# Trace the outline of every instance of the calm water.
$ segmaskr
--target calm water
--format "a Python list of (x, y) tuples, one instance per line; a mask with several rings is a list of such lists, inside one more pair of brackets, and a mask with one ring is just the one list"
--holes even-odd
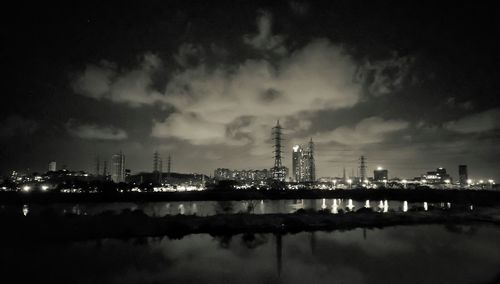
[[(325, 209), (335, 213), (341, 210), (345, 211), (354, 210), (368, 206), (376, 211), (384, 212), (395, 211), (405, 211), (414, 207), (419, 207), (424, 208), (431, 207), (448, 208), (453, 205), (449, 203), (412, 203), (400, 201), (382, 200), (374, 200), (356, 201), (349, 199), (302, 199), (298, 200), (259, 200), (237, 201), (211, 201), (179, 202), (156, 202), (134, 203), (118, 202), (120, 203), (93, 203), (71, 204), (53, 204), (47, 205), (27, 204), (23, 206), (4, 205), (0, 205), (0, 213), (5, 212), (37, 215), (48, 209), (60, 214), (95, 215), (108, 211), (119, 213), (125, 210), (141, 210), (147, 215), (161, 217), (167, 215), (175, 215), (180, 214), (206, 216), (217, 214), (228, 214), (242, 212), (247, 212), (257, 214), (286, 213), (292, 213), (300, 209), (312, 209), (316, 210)], [(469, 210), (471, 205), (466, 205)]]
[(342, 232), (320, 232), (278, 236), (270, 234), (240, 235), (229, 237), (215, 237), (208, 235), (191, 235), (179, 240), (160, 239), (106, 240), (50, 244), (1, 244), (0, 265), (4, 271), (0, 277), (10, 283), (38, 282), (55, 283), (356, 283), (497, 283), (500, 279), (500, 227), (488, 226), (455, 226), (427, 225), (423, 226), (404, 226), (381, 229), (366, 230), (360, 229)]

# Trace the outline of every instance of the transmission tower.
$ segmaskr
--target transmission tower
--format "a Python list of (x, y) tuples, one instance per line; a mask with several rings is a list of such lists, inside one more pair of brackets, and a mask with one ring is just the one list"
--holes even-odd
[(160, 156), (158, 152), (156, 151), (154, 152), (153, 163), (153, 172), (158, 172), (159, 170)]
[(272, 131), (273, 136), (274, 146), (274, 158), (273, 177), (276, 181), (277, 180), (283, 181), (285, 177), (285, 171), (282, 164), (282, 152), (283, 154), (282, 147), (282, 129), (283, 129), (280, 125), (278, 119), (277, 124), (273, 129), (273, 133)]

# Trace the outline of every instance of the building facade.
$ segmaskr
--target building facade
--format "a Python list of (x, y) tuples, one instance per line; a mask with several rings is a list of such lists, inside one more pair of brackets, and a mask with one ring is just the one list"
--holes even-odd
[(112, 167), (111, 176), (112, 180), (116, 183), (125, 182), (125, 156), (120, 150), (120, 152), (113, 155), (112, 156)]
[(57, 169), (56, 165), (56, 161), (51, 161), (48, 165), (48, 171), (51, 172), (55, 172)]
[(459, 173), (459, 182), (461, 186), (467, 185), (468, 175), (468, 170), (467, 165), (459, 165), (458, 171)]
[(316, 179), (315, 169), (314, 148), (314, 144), (311, 137), (311, 139), (305, 151), (301, 145), (296, 145), (293, 147), (292, 158), (292, 166), (293, 180), (296, 182), (314, 182)]
[(375, 170), (374, 171), (374, 181), (387, 181), (388, 179), (388, 170), (380, 167)]

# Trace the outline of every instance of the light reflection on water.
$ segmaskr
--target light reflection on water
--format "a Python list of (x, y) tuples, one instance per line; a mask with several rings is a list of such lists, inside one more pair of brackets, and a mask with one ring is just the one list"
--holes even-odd
[[(355, 211), (361, 208), (373, 208), (374, 211), (384, 213), (393, 211), (398, 212), (407, 212), (413, 209), (420, 208), (423, 210), (428, 211), (431, 206), (434, 208), (451, 209), (452, 205), (450, 202), (443, 203), (414, 202), (386, 200), (372, 201), (368, 200), (362, 201), (358, 201), (351, 199), (300, 199), (296, 200), (258, 200), (236, 201), (197, 201), (175, 202), (155, 202), (133, 203), (122, 202), (114, 203), (97, 203), (63, 204), (40, 205), (36, 204), (24, 205), (20, 208), (13, 205), (4, 205), (0, 208), (0, 212), (7, 212), (10, 210), (17, 212), (21, 211), (24, 216), (41, 214), (44, 211), (51, 210), (56, 213), (61, 214), (90, 215), (95, 215), (107, 212), (120, 213), (124, 210), (140, 210), (149, 216), (162, 217), (168, 215), (190, 215), (207, 216), (217, 214), (249, 213), (258, 214), (293, 213), (300, 209), (309, 210), (324, 210), (331, 207), (331, 213), (338, 214), (341, 210), (344, 212)], [(467, 204), (466, 210), (473, 210), (474, 206)]]
[(3, 255), (8, 257), (0, 257), (0, 265), (4, 270), (3, 279), (24, 279), (20, 282), (32, 282), (42, 280), (53, 283), (198, 283), (387, 283), (496, 283), (500, 276), (500, 228), (492, 226), (458, 226), (424, 225), (418, 226), (401, 226), (382, 229), (358, 229), (349, 231), (319, 232), (306, 232), (295, 234), (249, 234), (230, 236), (190, 235), (179, 240), (152, 238), (123, 241), (106, 239), (96, 241), (38, 244), (10, 244), (2, 246)]

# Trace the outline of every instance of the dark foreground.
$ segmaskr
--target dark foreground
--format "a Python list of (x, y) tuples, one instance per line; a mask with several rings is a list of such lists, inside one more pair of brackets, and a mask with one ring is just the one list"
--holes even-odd
[(53, 203), (109, 202), (145, 202), (168, 201), (202, 201), (253, 200), (303, 199), (338, 198), (342, 199), (347, 198), (355, 200), (395, 200), (413, 202), (443, 202), (470, 203), (478, 205), (500, 205), (500, 191), (480, 190), (461, 190), (457, 189), (451, 190), (419, 189), (354, 189), (350, 190), (279, 190), (268, 190), (264, 191), (256, 190), (207, 191), (187, 192), (165, 192), (157, 193), (149, 192), (101, 193), (59, 193), (37, 192), (28, 193), (18, 192), (0, 192), (0, 204), (17, 204), (38, 203), (42, 204)]
[(294, 214), (268, 214), (264, 215), (244, 214), (224, 214), (204, 217), (183, 215), (159, 217), (149, 217), (141, 211), (131, 211), (118, 214), (104, 214), (93, 216), (84, 216), (72, 215), (58, 216), (54, 215), (28, 216), (19, 215), (11, 216), (0, 216), (0, 221), (3, 228), (0, 238), (13, 241), (34, 240), (80, 240), (102, 238), (122, 238), (160, 236), (167, 236), (173, 238), (179, 238), (191, 234), (206, 233), (214, 235), (232, 235), (242, 233), (294, 233), (304, 231), (318, 231), (347, 230), (357, 228), (378, 228), (401, 225), (434, 224), (464, 224), (485, 223), (500, 225), (500, 215), (498, 211), (491, 209), (477, 211), (435, 209), (431, 211), (417, 211), (378, 213), (364, 208), (354, 212), (335, 214), (325, 211), (313, 212), (299, 211)]

